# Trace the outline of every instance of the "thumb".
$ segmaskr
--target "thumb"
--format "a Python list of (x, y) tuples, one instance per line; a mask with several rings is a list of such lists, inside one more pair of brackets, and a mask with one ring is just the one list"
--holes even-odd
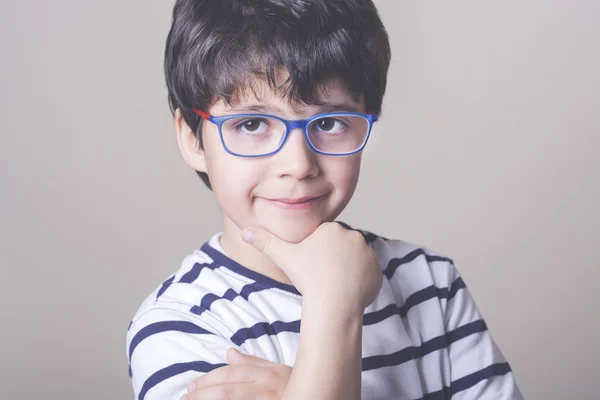
[(232, 347), (228, 350), (226, 354), (227, 360), (230, 365), (253, 365), (257, 366), (266, 367), (272, 366), (272, 363), (266, 360), (253, 356), (240, 353), (238, 350)]
[(279, 265), (281, 260), (283, 260), (283, 256), (287, 254), (289, 256), (291, 250), (292, 244), (288, 243), (274, 235), (270, 232), (263, 228), (257, 227), (252, 227), (242, 230), (242, 236), (243, 240), (251, 244), (255, 248), (272, 259), (275, 263)]

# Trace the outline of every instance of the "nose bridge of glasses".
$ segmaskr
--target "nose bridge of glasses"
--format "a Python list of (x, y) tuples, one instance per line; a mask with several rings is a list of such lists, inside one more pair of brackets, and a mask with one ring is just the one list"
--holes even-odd
[[(306, 127), (308, 126), (310, 119), (300, 120), (287, 120), (278, 118), (285, 126), (286, 133), (281, 139), (279, 146), (280, 150), (283, 147), (287, 148), (292, 147), (297, 147), (299, 144), (302, 148), (301, 152), (312, 152), (311, 147), (310, 140), (305, 133)], [(291, 133), (296, 129), (300, 129), (301, 137), (292, 137)], [(289, 149), (285, 151), (294, 151)], [(299, 143), (294, 144), (295, 141)]]
[(308, 124), (309, 119), (304, 119), (306, 120), (289, 120), (285, 121), (285, 124), (288, 132), (290, 132), (294, 129), (300, 129), (305, 130), (305, 129)]
[[(285, 140), (283, 137), (282, 141), (288, 142), (290, 138), (292, 131), (296, 129), (300, 129), (304, 137), (305, 133), (306, 127), (308, 126), (310, 119), (298, 120), (284, 120), (280, 120), (284, 123), (286, 130)], [(286, 143), (280, 143), (281, 147)], [(306, 140), (310, 140), (307, 137)]]
[[(283, 158), (289, 163), (295, 167), (311, 167), (314, 163), (314, 155), (313, 148), (308, 137), (305, 133), (304, 128), (307, 124), (303, 121), (291, 121), (293, 124), (286, 124), (287, 130), (286, 138), (282, 138), (282, 141), (279, 146), (279, 151), (283, 154)], [(295, 135), (291, 135), (295, 130), (299, 130)]]

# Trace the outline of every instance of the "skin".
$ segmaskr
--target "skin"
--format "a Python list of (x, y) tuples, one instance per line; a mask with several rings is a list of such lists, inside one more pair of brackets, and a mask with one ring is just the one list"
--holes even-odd
[[(175, 122), (180, 150), (186, 163), (193, 168), (208, 173), (218, 204), (221, 208), (224, 228), (221, 243), (231, 258), (251, 269), (282, 282), (294, 285), (303, 295), (301, 332), (296, 360), (293, 368), (238, 354), (230, 349), (227, 355), (229, 365), (201, 376), (190, 385), (187, 400), (212, 399), (360, 399), (361, 373), (362, 318), (365, 309), (375, 298), (381, 287), (382, 275), (375, 253), (365, 242), (360, 233), (347, 230), (333, 221), (350, 201), (358, 182), (361, 154), (339, 157), (320, 155), (311, 150), (300, 130), (293, 131), (282, 149), (274, 155), (260, 158), (243, 158), (230, 155), (222, 147), (216, 126), (205, 120), (203, 128), (203, 149), (198, 151), (193, 133), (176, 110)], [(341, 106), (347, 111), (365, 112), (362, 100), (356, 100), (339, 85), (329, 84), (319, 100), (322, 106), (307, 105), (291, 107), (288, 102), (259, 82), (256, 96), (246, 97), (233, 109), (218, 101), (207, 111), (214, 116), (258, 111), (253, 107), (259, 105), (270, 108), (259, 111), (290, 119), (301, 119), (332, 110), (333, 106)], [(281, 209), (265, 199), (322, 196), (314, 206), (302, 209)]]
[[(203, 150), (198, 150), (194, 133), (176, 110), (175, 123), (179, 148), (186, 163), (194, 169), (208, 174), (214, 194), (221, 210), (223, 225), (222, 245), (232, 259), (252, 270), (284, 283), (293, 284), (274, 262), (241, 239), (240, 232), (244, 227), (253, 226), (263, 227), (289, 243), (299, 243), (315, 231), (321, 223), (335, 220), (351, 199), (358, 181), (361, 161), (361, 153), (348, 156), (338, 157), (317, 154), (311, 150), (300, 129), (292, 131), (282, 149), (274, 155), (260, 158), (246, 158), (234, 156), (226, 152), (221, 143), (217, 126), (208, 121), (203, 121), (202, 132)], [(324, 106), (290, 104), (261, 81), (253, 85), (255, 91), (244, 98), (234, 107), (230, 107), (223, 101), (216, 102), (208, 111), (210, 115), (219, 116), (240, 113), (257, 113), (255, 106), (262, 106), (264, 112), (287, 119), (303, 119), (324, 112), (335, 111), (334, 107), (340, 106), (346, 111), (365, 112), (364, 99), (355, 100), (343, 87), (333, 83), (326, 86), (318, 100)], [(275, 208), (264, 199), (294, 197), (325, 195), (319, 206), (308, 211), (291, 212)]]

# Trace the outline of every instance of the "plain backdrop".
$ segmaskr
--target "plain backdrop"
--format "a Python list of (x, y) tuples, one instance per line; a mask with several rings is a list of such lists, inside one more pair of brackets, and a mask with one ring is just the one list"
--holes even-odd
[[(431, 248), (455, 261), (527, 399), (598, 399), (600, 349), (599, 271), (600, 207), (600, 2), (593, 0), (422, 1), (380, 0), (376, 3), (389, 32), (393, 55), (383, 113), (366, 150), (358, 191), (340, 219), (354, 226)], [(166, 96), (162, 67), (164, 45), (170, 23), (173, 1), (2, 0), (0, 8), (0, 325), (0, 399), (132, 399), (124, 343), (128, 324), (143, 299), (178, 267), (182, 259), (221, 227), (213, 196), (180, 158)]]

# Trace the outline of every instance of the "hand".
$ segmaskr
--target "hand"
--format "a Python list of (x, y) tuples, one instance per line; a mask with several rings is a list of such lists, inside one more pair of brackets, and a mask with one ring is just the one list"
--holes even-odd
[(287, 365), (274, 363), (255, 357), (242, 354), (232, 348), (227, 351), (228, 366), (216, 369), (202, 376), (193, 382), (188, 388), (189, 393), (181, 399), (194, 400), (274, 400), (280, 398), (286, 387), (293, 369)]
[(253, 227), (246, 229), (242, 232), (242, 237), (260, 251), (272, 259), (286, 274), (303, 295), (305, 300), (309, 298), (314, 302), (325, 304), (336, 309), (340, 307), (350, 307), (361, 312), (375, 299), (381, 287), (383, 277), (376, 254), (366, 243), (361, 233), (344, 228), (341, 224), (334, 222), (327, 222), (322, 224), (308, 237), (298, 244), (289, 243), (277, 237), (263, 228)]

